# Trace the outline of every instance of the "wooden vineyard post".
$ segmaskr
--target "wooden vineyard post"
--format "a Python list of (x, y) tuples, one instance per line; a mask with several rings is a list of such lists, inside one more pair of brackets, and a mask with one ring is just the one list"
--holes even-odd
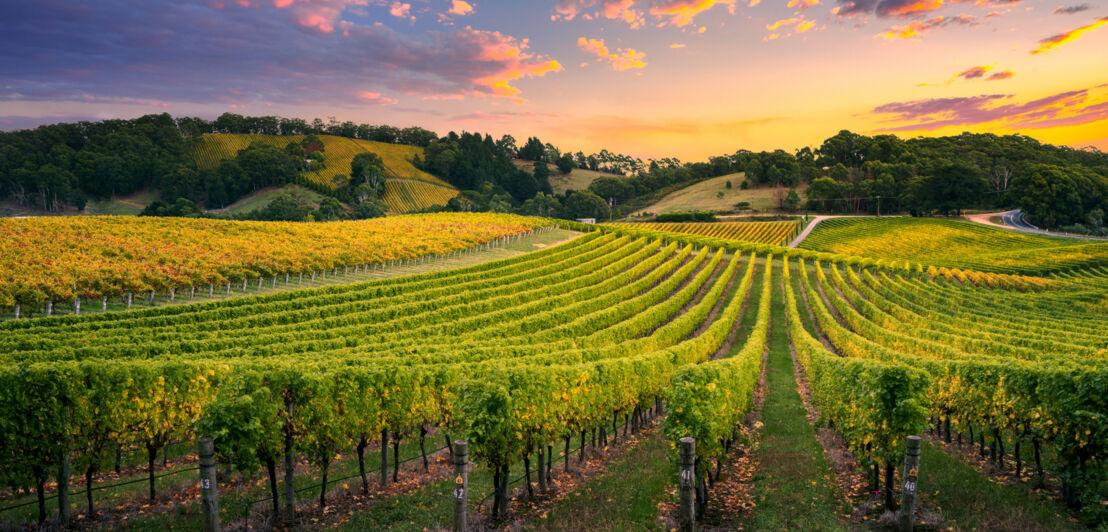
[(456, 476), (452, 493), (453, 497), (453, 532), (463, 532), (467, 530), (467, 506), (468, 484), (468, 464), (467, 441), (458, 439), (454, 444), (454, 463)]
[(679, 531), (684, 532), (690, 532), (695, 531), (695, 497), (694, 493), (695, 485), (695, 439), (688, 437), (680, 438), (679, 449), (680, 458), (679, 481), (680, 499), (679, 506)]
[(216, 466), (214, 456), (214, 444), (211, 438), (206, 437), (200, 439), (198, 443), (199, 459), (200, 484), (203, 527), (204, 532), (218, 532), (220, 528), (216, 474)]
[(907, 437), (907, 446), (904, 470), (900, 512), (900, 529), (904, 532), (911, 532), (914, 527), (914, 511), (918, 482), (918, 470), (921, 451), (920, 452), (921, 437), (912, 435)]
[(57, 489), (59, 517), (59, 525), (64, 528), (68, 526), (70, 519), (69, 488), (69, 464), (68, 457), (64, 449), (59, 452), (57, 482)]

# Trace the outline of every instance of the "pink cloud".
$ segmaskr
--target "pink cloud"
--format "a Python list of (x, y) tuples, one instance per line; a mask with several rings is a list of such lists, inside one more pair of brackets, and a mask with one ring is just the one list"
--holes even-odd
[[(718, 5), (725, 5), (733, 15), (737, 0), (559, 0), (555, 5), (551, 20), (572, 20), (579, 15), (590, 20), (601, 17), (611, 20), (622, 20), (634, 28), (643, 27), (646, 23), (644, 11), (653, 17), (658, 26), (675, 26), (682, 27), (692, 24), (697, 15)], [(752, 0), (750, 5), (756, 5), (758, 1)]]
[[(369, 0), (233, 0), (237, 5), (244, 7), (262, 7), (270, 5), (278, 9), (287, 9), (291, 11), (294, 21), (303, 26), (316, 29), (324, 33), (330, 33), (334, 31), (337, 21), (347, 8), (353, 6), (369, 6)], [(217, 2), (216, 7), (222, 8), (225, 4)]]
[(394, 1), (390, 7), (389, 14), (395, 17), (414, 21), (415, 17), (411, 15), (411, 4)]
[(472, 113), (453, 117), (449, 120), (456, 122), (507, 122), (521, 119), (534, 120), (552, 118), (557, 118), (558, 115), (550, 113), (522, 112), (489, 112), (479, 111)]
[(519, 39), (494, 31), (474, 30), (468, 27), (457, 35), (476, 50), (475, 60), (488, 63), (493, 67), (494, 71), (488, 75), (476, 78), (471, 81), (483, 89), (474, 95), (488, 95), (511, 98), (521, 102), (518, 96), (520, 90), (509, 83), (523, 78), (540, 77), (552, 72), (565, 70), (558, 61), (537, 56), (527, 51), (529, 47), (529, 39)]
[(385, 97), (380, 92), (365, 91), (357, 93), (357, 97), (365, 101), (382, 105), (393, 105), (398, 103), (396, 99)]

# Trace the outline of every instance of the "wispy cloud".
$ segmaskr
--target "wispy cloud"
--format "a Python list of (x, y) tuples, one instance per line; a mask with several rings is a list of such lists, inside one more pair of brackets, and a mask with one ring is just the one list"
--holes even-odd
[(815, 7), (821, 4), (821, 0), (789, 0), (787, 7), (795, 9), (804, 10)]
[(1092, 8), (1088, 3), (1083, 4), (1068, 6), (1060, 6), (1055, 8), (1052, 12), (1054, 14), (1074, 14), (1086, 11)]
[(885, 104), (872, 109), (874, 114), (890, 116), (887, 122), (896, 123), (880, 131), (930, 131), (953, 126), (987, 126), (1009, 128), (1040, 129), (1085, 124), (1108, 118), (1108, 101), (1089, 102), (1090, 89), (1080, 89), (1056, 94), (1024, 103), (1009, 103), (1015, 96), (1008, 94), (981, 95), (969, 97), (937, 98)]
[(1036, 55), (1049, 52), (1063, 45), (1076, 40), (1086, 33), (1108, 24), (1108, 17), (1104, 17), (1088, 25), (1076, 28), (1063, 33), (1046, 38), (1039, 41), (1039, 46), (1029, 52), (1033, 55)]
[(952, 24), (965, 25), (970, 25), (975, 24), (976, 18), (970, 15), (957, 15), (952, 17), (939, 16), (925, 21), (918, 21), (912, 22), (906, 25), (894, 25), (890, 29), (876, 35), (888, 40), (905, 39), (916, 39), (925, 34), (935, 30)]
[[(599, 18), (624, 21), (633, 28), (640, 28), (647, 24), (646, 14), (652, 17), (656, 26), (673, 26), (682, 27), (691, 25), (699, 14), (716, 6), (726, 6), (730, 13), (734, 13), (737, 0), (558, 0), (554, 7), (554, 13), (550, 16), (554, 20), (572, 20), (579, 16), (591, 20)], [(753, 1), (752, 6), (758, 3)]]
[(558, 115), (550, 113), (528, 112), (514, 112), (512, 111), (490, 112), (479, 111), (477, 112), (454, 116), (449, 119), (454, 122), (508, 122), (521, 119), (530, 120), (557, 118)]
[(1021, 3), (1024, 0), (837, 0), (838, 4), (831, 12), (841, 17), (875, 15), (883, 18), (894, 17), (903, 19), (923, 17), (950, 5), (965, 4), (972, 4), (973, 6), (989, 8), (1011, 6)]
[(986, 73), (993, 68), (990, 66), (975, 66), (954, 75), (953, 78), (962, 78), (968, 80), (978, 79), (984, 77)]

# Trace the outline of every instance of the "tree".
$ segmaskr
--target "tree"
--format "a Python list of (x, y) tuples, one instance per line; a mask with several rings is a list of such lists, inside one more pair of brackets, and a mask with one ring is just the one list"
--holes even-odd
[(288, 192), (282, 192), (274, 197), (269, 204), (262, 208), (252, 212), (245, 216), (249, 219), (271, 221), (301, 221), (305, 219), (311, 211), (311, 207), (302, 203), (299, 198)]
[(303, 151), (304, 157), (311, 158), (315, 152), (319, 152), (324, 151), (324, 146), (323, 141), (314, 134), (308, 134), (300, 143)]
[(634, 189), (629, 185), (625, 179), (614, 177), (601, 177), (594, 180), (589, 186), (588, 190), (600, 197), (605, 199), (610, 206), (617, 202), (621, 202), (631, 197), (634, 193)]
[(926, 204), (929, 209), (934, 209), (946, 214), (954, 212), (960, 216), (962, 209), (980, 203), (985, 192), (987, 186), (978, 169), (963, 163), (957, 162), (938, 166), (931, 177), (926, 182), (929, 190)]
[(138, 216), (174, 217), (199, 217), (204, 213), (191, 201), (185, 198), (178, 198), (173, 204), (167, 204), (161, 201), (156, 201), (147, 206)]
[(836, 135), (825, 140), (817, 151), (818, 156), (817, 164), (821, 166), (831, 166), (837, 164), (841, 164), (847, 167), (859, 168), (866, 159), (872, 140), (867, 137), (853, 133), (847, 130), (842, 130)]
[(587, 191), (579, 191), (568, 194), (565, 199), (562, 217), (569, 219), (592, 218), (599, 220), (607, 220), (610, 216), (610, 209), (606, 201), (595, 194)]
[(1032, 222), (1043, 227), (1052, 228), (1089, 221), (1086, 213), (1092, 213), (1097, 209), (1101, 210), (1101, 219), (1103, 211), (1108, 205), (1108, 178), (1086, 170), (1062, 167), (1054, 165), (1039, 164), (1030, 167), (1026, 173), (1012, 183), (1009, 194), (1017, 205), (1028, 215)]
[(355, 195), (364, 199), (371, 196), (378, 197), (384, 187), (385, 167), (382, 159), (375, 153), (367, 152), (356, 154), (351, 163), (351, 175), (350, 184), (354, 186), (365, 185), (369, 189), (363, 188), (355, 191)]
[(525, 201), (518, 211), (518, 214), (546, 217), (556, 216), (563, 207), (556, 196), (540, 192), (536, 196)]
[(339, 201), (332, 197), (324, 197), (321, 201), (319, 207), (313, 213), (314, 219), (321, 221), (330, 221), (343, 219), (345, 214), (343, 207)]
[(575, 164), (572, 154), (566, 153), (556, 159), (555, 164), (561, 174), (567, 174), (571, 172), (575, 166)]
[(551, 173), (548, 166), (546, 162), (540, 161), (536, 161), (533, 167), (533, 175), (536, 180), (542, 180), (547, 181)]
[(821, 177), (812, 181), (805, 194), (811, 202), (819, 202), (822, 211), (827, 212), (831, 211), (832, 200), (840, 199), (842, 195), (842, 189), (840, 183), (829, 177)]
[(361, 202), (353, 208), (351, 215), (351, 219), (364, 219), (386, 217), (387, 207), (381, 200), (374, 199), (370, 199)]
[(545, 146), (537, 137), (530, 137), (522, 148), (519, 149), (518, 155), (520, 159), (535, 161), (539, 161), (543, 159), (545, 152)]
[(496, 143), (497, 149), (509, 157), (514, 157), (517, 151), (516, 140), (512, 135), (504, 134)]
[(795, 188), (790, 189), (787, 195), (784, 200), (783, 204), (786, 209), (790, 211), (795, 211), (799, 205), (800, 201), (799, 195), (797, 193)]

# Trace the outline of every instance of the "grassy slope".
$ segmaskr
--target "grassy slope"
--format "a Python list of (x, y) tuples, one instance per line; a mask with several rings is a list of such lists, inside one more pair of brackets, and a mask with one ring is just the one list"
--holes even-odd
[[(760, 468), (755, 480), (753, 493), (757, 511), (746, 523), (752, 530), (840, 530), (846, 528), (839, 518), (844, 511), (829, 464), (823, 454), (812, 425), (808, 423), (805, 408), (798, 393), (790, 351), (780, 283), (774, 282), (766, 374), (766, 394), (762, 412), (763, 429), (757, 457)], [(774, 271), (775, 278), (781, 274)]]
[[(745, 201), (750, 203), (751, 209), (757, 211), (770, 211), (776, 208), (773, 189), (768, 187), (741, 190), (740, 185), (745, 179), (745, 174), (740, 172), (709, 179), (681, 189), (667, 195), (655, 203), (639, 209), (632, 216), (645, 212), (658, 213), (701, 210), (714, 211), (732, 211), (736, 203)], [(796, 190), (802, 196), (807, 185), (802, 185)], [(725, 183), (730, 180), (733, 188), (727, 189)], [(723, 198), (717, 197), (718, 192), (723, 192)]]
[(661, 430), (655, 430), (631, 450), (608, 465), (604, 474), (591, 479), (554, 505), (549, 512), (524, 529), (569, 531), (588, 530), (634, 530), (657, 529), (658, 504), (666, 497), (667, 487), (672, 487), (676, 480), (676, 469), (670, 459), (669, 447)]
[[(118, 197), (100, 201), (89, 201), (84, 211), (79, 211), (70, 206), (60, 213), (50, 213), (55, 215), (137, 215), (148, 205), (157, 199), (157, 193), (150, 191), (141, 191), (131, 195)], [(20, 206), (11, 200), (0, 202), (0, 217), (23, 216), (43, 216), (44, 212), (31, 206)]]
[[(387, 187), (384, 200), (394, 212), (404, 212), (442, 204), (456, 193), (456, 189), (447, 183), (415, 167), (411, 161), (416, 155), (422, 155), (423, 149), (419, 147), (386, 143), (326, 135), (319, 135), (324, 144), (326, 167), (319, 171), (304, 174), (307, 179), (333, 189), (335, 175), (349, 175), (353, 158), (360, 153), (372, 152), (377, 154), (383, 159), (389, 179), (403, 179), (404, 187), (410, 191), (402, 196), (395, 191), (396, 187)], [(290, 142), (299, 142), (304, 136), (286, 136), (231, 134), (204, 134), (196, 144), (193, 155), (201, 169), (216, 167), (221, 160), (233, 158), (237, 152), (255, 141), (265, 142), (282, 148)]]
[(266, 207), (277, 196), (282, 193), (291, 193), (303, 202), (316, 208), (324, 196), (298, 185), (287, 185), (283, 187), (268, 187), (241, 198), (227, 207), (210, 211), (222, 214), (239, 214), (249, 212)]
[(919, 491), (924, 506), (940, 510), (947, 524), (959, 530), (995, 530), (1030, 531), (1081, 530), (1086, 529), (1070, 520), (1061, 504), (1034, 494), (1023, 486), (1014, 486), (994, 483), (973, 468), (954, 457), (945, 453), (938, 447), (926, 441), (922, 445), (919, 474)]
[[(586, 190), (594, 180), (600, 177), (621, 177), (617, 175), (580, 168), (575, 168), (568, 174), (560, 174), (555, 165), (548, 165), (551, 170), (551, 174), (549, 181), (555, 194), (561, 194), (568, 190)], [(533, 162), (517, 159), (512, 161), (519, 168), (528, 172), (532, 172), (533, 166)]]
[(825, 220), (800, 244), (801, 248), (879, 258), (1008, 273), (1036, 273), (1085, 265), (1108, 264), (1108, 243), (1098, 243), (1080, 240), (1049, 237), (990, 227), (962, 220), (946, 219), (898, 217), (881, 218), (867, 217), (852, 217)]

